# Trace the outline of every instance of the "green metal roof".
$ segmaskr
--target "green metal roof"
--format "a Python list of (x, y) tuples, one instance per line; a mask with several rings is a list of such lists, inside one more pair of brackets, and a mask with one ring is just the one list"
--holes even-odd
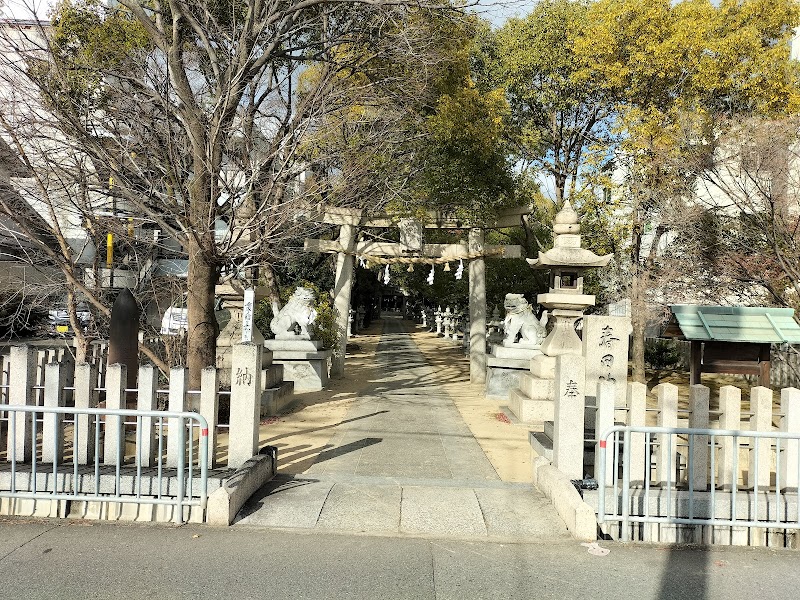
[(672, 305), (670, 309), (684, 337), (688, 340), (764, 343), (781, 343), (800, 344), (800, 326), (794, 318), (794, 310), (790, 308), (708, 306), (689, 305)]

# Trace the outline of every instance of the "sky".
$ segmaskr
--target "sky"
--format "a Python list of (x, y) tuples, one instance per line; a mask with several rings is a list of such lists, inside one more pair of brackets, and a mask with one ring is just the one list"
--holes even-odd
[[(509, 17), (526, 15), (533, 7), (535, 0), (475, 0), (478, 4), (474, 7), (475, 11), (488, 20), (495, 26), (499, 26)], [(2, 9), (2, 15), (6, 17), (13, 17), (21, 19), (28, 19), (33, 18), (32, 7), (38, 18), (46, 18), (51, 7), (57, 0), (0, 0), (0, 5), (5, 5)]]

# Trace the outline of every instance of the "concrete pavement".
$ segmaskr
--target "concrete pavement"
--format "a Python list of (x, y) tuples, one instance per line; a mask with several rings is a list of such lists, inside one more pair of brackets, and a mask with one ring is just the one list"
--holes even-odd
[(379, 375), (371, 384), (368, 391), (355, 401), (327, 447), (301, 476), (279, 476), (253, 497), (240, 513), (235, 525), (311, 529), (330, 531), (381, 534), (403, 534), (480, 539), (525, 540), (567, 540), (569, 533), (549, 502), (530, 484), (503, 483), (443, 387), (441, 373), (426, 360), (406, 331), (414, 325), (395, 319), (383, 320), (383, 331), (374, 356)]
[(533, 599), (614, 598), (618, 600), (768, 598), (777, 600), (796, 598), (800, 580), (797, 552), (732, 547), (711, 549), (654, 547), (603, 543), (611, 552), (606, 556), (594, 556), (576, 542), (518, 543), (392, 536), (334, 535), (315, 529), (281, 530), (193, 526), (133, 525), (33, 522), (21, 519), (0, 521), (0, 593), (4, 599), (134, 599), (144, 598), (327, 599), (352, 598), (488, 600)]

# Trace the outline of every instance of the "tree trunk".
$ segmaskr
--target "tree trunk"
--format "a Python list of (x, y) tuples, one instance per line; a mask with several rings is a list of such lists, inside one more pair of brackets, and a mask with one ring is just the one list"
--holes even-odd
[(633, 365), (632, 374), (633, 381), (639, 383), (646, 383), (645, 360), (645, 331), (647, 319), (647, 315), (644, 284), (644, 276), (640, 273), (635, 273), (632, 278), (631, 295), (632, 339), (632, 361)]
[[(208, 366), (216, 366), (216, 342), (218, 331), (214, 308), (215, 290), (217, 279), (216, 267), (209, 258), (213, 255), (213, 250), (209, 251), (201, 248), (193, 236), (189, 236), (189, 262), (187, 288), (188, 292), (187, 307), (188, 335), (187, 359), (189, 371), (189, 385), (192, 390), (200, 390), (202, 369)], [(207, 243), (207, 236), (201, 236), (201, 240)]]

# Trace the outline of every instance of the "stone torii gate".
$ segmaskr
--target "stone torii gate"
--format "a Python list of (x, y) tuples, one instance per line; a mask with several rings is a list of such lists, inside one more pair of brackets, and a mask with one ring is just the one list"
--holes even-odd
[[(411, 219), (401, 219), (402, 226), (386, 216), (365, 218), (361, 209), (326, 207), (316, 221), (340, 226), (338, 240), (305, 239), (304, 250), (310, 252), (338, 254), (334, 289), (334, 304), (337, 314), (338, 347), (332, 359), (331, 377), (343, 376), (348, 323), (355, 257), (376, 258), (385, 263), (426, 263), (433, 259), (443, 262), (462, 260), (469, 260), (470, 367), (470, 382), (486, 383), (486, 290), (484, 257), (491, 256), (501, 258), (522, 258), (522, 247), (514, 245), (497, 246), (484, 244), (484, 229), (518, 226), (530, 210), (526, 207), (507, 210), (486, 226), (469, 228), (468, 240), (453, 244), (425, 244), (423, 240), (423, 228), (466, 229), (460, 222), (432, 214), (429, 224), (410, 226)], [(357, 242), (357, 228), (392, 228), (401, 227), (401, 243), (393, 243), (370, 241)]]

